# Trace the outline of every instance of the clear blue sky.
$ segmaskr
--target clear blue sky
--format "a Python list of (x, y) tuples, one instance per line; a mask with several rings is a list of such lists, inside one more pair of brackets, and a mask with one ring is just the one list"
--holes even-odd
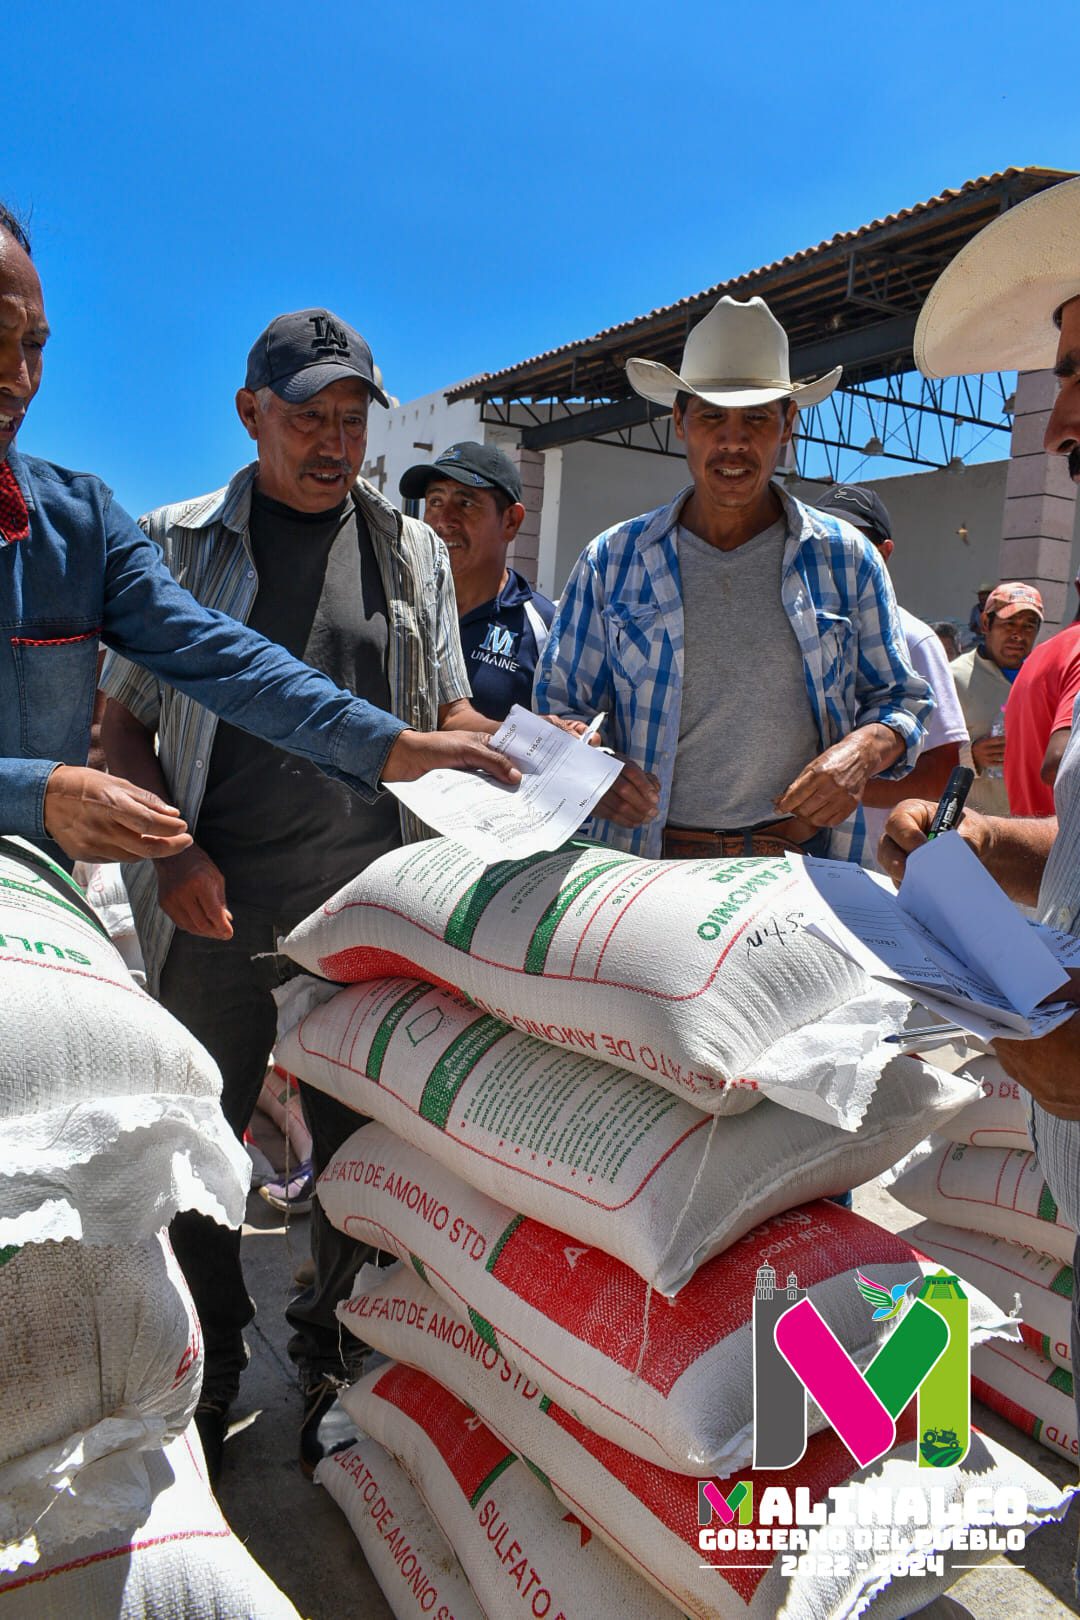
[(184, 5), (15, 0), (5, 11), (5, 146), (0, 196), (29, 218), (53, 329), (43, 387), (19, 438), (23, 449), (102, 474), (133, 511), (218, 486), (248, 454), (231, 402), (252, 340), (276, 312), (325, 303), (369, 338), (389, 390), (404, 399), (580, 337), (1011, 163), (1080, 169), (1075, 6), (916, 4), (644, 4), (639, 0), (581, 0), (576, 4), (283, 4), (281, 0), (192, 0)]

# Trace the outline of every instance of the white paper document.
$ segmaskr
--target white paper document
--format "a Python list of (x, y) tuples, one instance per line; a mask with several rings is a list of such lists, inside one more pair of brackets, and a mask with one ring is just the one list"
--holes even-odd
[(1047, 1001), (1064, 987), (1077, 955), (1078, 941), (1025, 920), (958, 834), (952, 831), (932, 841), (910, 855), (899, 894), (884, 880), (850, 863), (805, 859), (806, 876), (826, 906), (810, 920), (809, 930), (860, 965), (872, 978), (904, 987), (926, 1007), (966, 1029), (980, 1039), (1037, 1037), (1046, 1033), (1077, 1011), (1075, 1005)]
[(486, 862), (520, 858), (560, 847), (579, 827), (624, 767), (608, 752), (593, 747), (516, 704), (489, 743), (522, 771), (522, 781), (515, 786), (504, 785), (483, 774), (452, 769), (434, 769), (412, 783), (386, 783), (389, 790), (430, 827), (460, 843)]

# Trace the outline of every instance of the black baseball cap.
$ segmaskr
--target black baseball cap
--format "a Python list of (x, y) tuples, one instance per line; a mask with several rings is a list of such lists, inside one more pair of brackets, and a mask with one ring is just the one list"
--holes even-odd
[(378, 381), (369, 346), (358, 332), (327, 310), (315, 308), (280, 315), (270, 323), (249, 351), (245, 386), (253, 391), (268, 386), (283, 400), (301, 404), (335, 381), (346, 379), (359, 379), (379, 403), (388, 408), (389, 401)]
[(399, 483), (399, 492), (406, 499), (423, 499), (429, 483), (436, 479), (448, 478), (468, 486), (500, 489), (515, 503), (521, 503), (521, 482), (519, 470), (509, 456), (495, 446), (466, 441), (451, 446), (440, 454), (433, 463), (414, 465), (403, 474)]
[(866, 533), (870, 540), (879, 544), (892, 538), (892, 524), (888, 510), (877, 494), (868, 487), (837, 485), (815, 504), (818, 510), (838, 514)]

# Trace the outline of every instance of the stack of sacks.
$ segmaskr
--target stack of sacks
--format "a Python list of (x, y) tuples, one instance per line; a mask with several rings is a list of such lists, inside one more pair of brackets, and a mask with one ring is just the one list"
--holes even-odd
[(926, 1219), (906, 1234), (917, 1248), (974, 1282), (1002, 1307), (1019, 1309), (1022, 1344), (985, 1343), (972, 1354), (973, 1388), (979, 1398), (1026, 1433), (1075, 1462), (1078, 1456), (1071, 1347), (1074, 1233), (1061, 1218), (1031, 1149), (1024, 1093), (992, 1057), (968, 1066), (981, 1085), (982, 1094), (897, 1167), (890, 1191), (905, 1206)]
[(131, 972), (141, 984), (145, 984), (145, 964), (121, 863), (77, 862), (73, 870), (73, 878), (80, 888)]
[[(893, 1235), (819, 1199), (877, 1175), (972, 1099), (972, 1082), (891, 1053), (884, 1040), (906, 1008), (800, 929), (816, 898), (786, 861), (655, 863), (591, 848), (488, 868), (444, 840), (385, 857), (294, 931), (282, 948), (308, 969), (357, 982), (305, 1010), (276, 1046), (280, 1064), (376, 1121), (358, 1130), (323, 1171), (318, 1197), (337, 1228), (400, 1257), (409, 1267), (364, 1274), (338, 1316), (362, 1341), (410, 1366), (361, 1383), (349, 1406), (361, 1427), (399, 1460), (466, 1569), (483, 1609), (507, 1612), (506, 1572), (483, 1546), (495, 1536), (515, 1579), (535, 1581), (556, 1614), (565, 1575), (584, 1592), (594, 1576), (566, 1562), (564, 1516), (498, 1488), (514, 1454), (527, 1460), (573, 1515), (664, 1596), (661, 1609), (640, 1581), (564, 1612), (763, 1616), (805, 1593), (806, 1613), (843, 1615), (889, 1585), (891, 1569), (916, 1555), (915, 1538), (831, 1582), (768, 1571), (699, 1569), (697, 1479), (745, 1473), (753, 1457), (753, 1283), (759, 1267), (795, 1272), (857, 1366), (866, 1366), (888, 1335), (854, 1287), (858, 1267), (890, 1290), (938, 1269)], [(818, 1495), (853, 1476), (853, 1459), (811, 1406), (809, 1459), (794, 1478)], [(954, 1494), (972, 1479), (1014, 1480), (1023, 1466), (975, 1442), (975, 1464), (934, 1474)], [(369, 1544), (380, 1534), (328, 1459), (321, 1468)], [(1001, 1311), (969, 1289), (974, 1338), (1011, 1331)], [(1062, 1510), (1063, 1496), (1030, 1470), (1032, 1520)], [(870, 1471), (889, 1480), (915, 1475), (910, 1446)]]
[[(37, 851), (0, 839), (0, 1106), (5, 1128), (0, 1212), (0, 1614), (132, 1615), (164, 1611), (163, 1593), (188, 1583), (206, 1599), (188, 1612), (204, 1617), (240, 1613), (227, 1591), (228, 1534), (190, 1458), (199, 1441), (187, 1438), (203, 1372), (199, 1325), (164, 1229), (177, 1210), (192, 1208), (235, 1224), (243, 1213), (248, 1161), (219, 1111), (220, 1076), (206, 1052), (136, 985), (76, 886)], [(236, 1549), (252, 1591), (274, 1592), (245, 1554)], [(75, 1597), (74, 1568), (110, 1562)], [(138, 1581), (123, 1584), (136, 1539), (140, 1550)], [(257, 1612), (292, 1614), (284, 1600)], [(160, 1553), (146, 1537), (160, 1525)]]

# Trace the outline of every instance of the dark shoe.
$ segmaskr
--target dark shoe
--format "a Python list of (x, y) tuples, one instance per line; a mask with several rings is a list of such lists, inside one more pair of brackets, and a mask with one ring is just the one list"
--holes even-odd
[(304, 1289), (311, 1287), (315, 1280), (315, 1267), (313, 1259), (307, 1258), (298, 1264), (293, 1274), (293, 1281), (299, 1288)]
[(319, 1439), (319, 1430), (323, 1420), (347, 1385), (346, 1381), (331, 1375), (324, 1375), (314, 1379), (304, 1391), (304, 1409), (300, 1430), (299, 1457), (301, 1470), (308, 1479), (313, 1478), (315, 1468), (324, 1455), (324, 1448)]
[(228, 1426), (229, 1401), (203, 1396), (195, 1410), (194, 1422), (200, 1438), (206, 1462), (209, 1481), (212, 1490), (216, 1493), (222, 1475), (224, 1447)]

